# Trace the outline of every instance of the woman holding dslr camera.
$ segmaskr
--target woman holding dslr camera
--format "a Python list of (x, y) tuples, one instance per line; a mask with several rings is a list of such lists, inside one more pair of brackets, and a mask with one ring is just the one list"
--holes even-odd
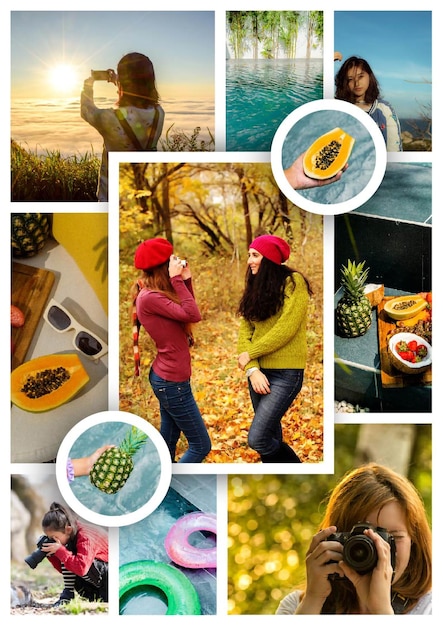
[[(276, 614), (407, 614), (428, 615), (432, 613), (431, 571), (431, 532), (421, 497), (408, 479), (386, 467), (371, 463), (350, 472), (337, 485), (330, 496), (320, 531), (313, 538), (306, 557), (306, 588), (292, 592), (282, 600)], [(365, 551), (365, 542), (371, 544), (376, 555), (370, 571), (359, 573), (354, 562), (351, 567), (344, 548), (346, 537), (352, 535), (352, 528), (363, 522), (367, 527), (361, 534), (361, 545), (353, 554), (354, 561), (358, 560)]]
[[(159, 95), (156, 88), (154, 67), (150, 59), (142, 54), (133, 52), (126, 55), (119, 61), (116, 74), (113, 70), (99, 71), (92, 71), (91, 76), (84, 81), (84, 86), (81, 96), (81, 116), (102, 135), (104, 142), (97, 195), (99, 202), (108, 202), (108, 151), (155, 151), (163, 128), (164, 112), (159, 103)], [(93, 87), (96, 79), (114, 83), (118, 89), (118, 99), (115, 108), (98, 108), (94, 102)]]

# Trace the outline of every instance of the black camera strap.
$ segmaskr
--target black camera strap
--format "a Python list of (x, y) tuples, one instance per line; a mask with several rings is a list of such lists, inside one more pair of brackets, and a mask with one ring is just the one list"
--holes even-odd
[(156, 147), (154, 147), (154, 140), (157, 129), (159, 116), (159, 112), (158, 107), (155, 106), (154, 109), (155, 110), (153, 122), (151, 126), (150, 133), (146, 148), (143, 147), (138, 139), (129, 123), (127, 121), (120, 109), (114, 109), (115, 114), (121, 125), (123, 129), (132, 142), (135, 147), (138, 151), (156, 151)]
[(409, 599), (403, 596), (397, 592), (393, 592), (391, 599), (391, 603), (395, 614), (401, 614), (405, 613), (408, 607), (409, 603)]

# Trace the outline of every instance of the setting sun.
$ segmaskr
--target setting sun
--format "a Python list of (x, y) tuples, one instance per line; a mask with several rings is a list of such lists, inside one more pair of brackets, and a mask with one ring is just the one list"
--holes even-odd
[(62, 92), (66, 92), (72, 89), (75, 85), (77, 81), (77, 76), (75, 70), (71, 65), (61, 64), (56, 66), (50, 70), (49, 78), (52, 85), (55, 89)]

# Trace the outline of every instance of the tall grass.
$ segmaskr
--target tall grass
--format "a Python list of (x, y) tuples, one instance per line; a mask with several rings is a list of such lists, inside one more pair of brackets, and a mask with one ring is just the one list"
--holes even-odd
[(47, 151), (45, 155), (40, 155), (24, 148), (12, 139), (11, 146), (11, 200), (24, 202), (29, 201), (39, 202), (66, 201), (95, 201), (100, 159), (91, 153), (87, 153), (81, 156), (63, 157), (59, 151)]
[(183, 130), (174, 128), (172, 124), (165, 133), (165, 138), (160, 140), (160, 145), (163, 151), (199, 151), (204, 152), (209, 151), (213, 151), (215, 146), (215, 141), (213, 135), (208, 128), (209, 140), (206, 140), (199, 138), (201, 127), (196, 127), (189, 137)]
[[(53, 202), (62, 201), (83, 202), (97, 201), (96, 193), (98, 177), (100, 166), (100, 158), (90, 152), (83, 155), (63, 157), (58, 150), (48, 151), (43, 156), (27, 149), (11, 139), (11, 202)], [(174, 129), (172, 125), (167, 131), (165, 138), (160, 140), (160, 148), (164, 151), (214, 151), (214, 139), (209, 130), (209, 140), (200, 138), (201, 127), (196, 127), (190, 135), (179, 129)]]

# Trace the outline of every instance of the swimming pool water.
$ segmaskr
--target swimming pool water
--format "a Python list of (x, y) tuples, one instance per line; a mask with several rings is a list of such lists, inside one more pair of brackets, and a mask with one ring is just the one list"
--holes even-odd
[(325, 109), (308, 114), (294, 124), (287, 134), (282, 146), (281, 156), (283, 169), (288, 168), (300, 154), (304, 153), (317, 138), (337, 127), (342, 129), (356, 140), (348, 162), (349, 168), (343, 175), (340, 181), (333, 184), (304, 190), (298, 190), (299, 194), (309, 200), (323, 205), (344, 202), (353, 198), (367, 186), (373, 174), (376, 161), (376, 154), (373, 140), (369, 132), (361, 122), (347, 113), (337, 110)]
[[(148, 502), (154, 495), (159, 483), (161, 465), (158, 451), (153, 441), (148, 438), (145, 444), (133, 457), (134, 468), (122, 489), (115, 494), (105, 494), (91, 483), (88, 476), (77, 477), (71, 484), (71, 488), (75, 496), (81, 503), (92, 511), (105, 515), (125, 515), (137, 510)], [(82, 433), (72, 446), (69, 457), (78, 458), (88, 456), (103, 445), (108, 444), (120, 445), (131, 426), (127, 423), (110, 421), (98, 424)]]
[[(139, 560), (153, 560), (171, 564), (186, 575), (194, 586), (199, 596), (203, 614), (216, 614), (216, 570), (211, 568), (191, 569), (172, 564), (165, 550), (164, 541), (169, 530), (174, 523), (185, 514), (200, 510), (195, 504), (192, 495), (193, 477), (184, 475), (179, 478), (185, 483), (189, 479), (189, 501), (175, 489), (180, 487), (173, 477), (167, 494), (159, 507), (146, 518), (135, 524), (120, 528), (119, 533), (119, 543), (120, 565)], [(162, 592), (152, 587), (139, 587), (136, 592), (121, 599), (120, 614), (130, 615), (136, 614), (157, 615), (166, 613), (167, 607), (166, 598)], [(202, 492), (199, 499), (206, 502), (204, 513), (216, 512), (215, 497), (216, 476), (201, 476)], [(216, 539), (211, 533), (197, 532), (190, 535), (189, 544), (204, 548), (215, 546)]]
[(303, 104), (323, 97), (323, 63), (321, 59), (292, 59), (272, 60), (264, 59), (227, 60), (226, 73), (226, 151), (269, 151), (273, 137), (280, 123), (294, 110)]

